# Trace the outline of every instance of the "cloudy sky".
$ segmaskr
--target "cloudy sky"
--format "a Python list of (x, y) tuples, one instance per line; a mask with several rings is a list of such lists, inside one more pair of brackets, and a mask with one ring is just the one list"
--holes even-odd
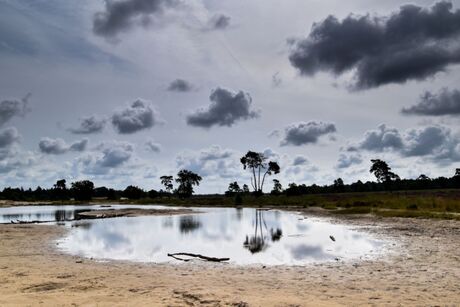
[(90, 179), (98, 186), (104, 185), (119, 188), (132, 184), (148, 189), (161, 187), (159, 177), (175, 173), (184, 167), (204, 176), (199, 193), (224, 192), (231, 180), (249, 184), (249, 177), (238, 160), (248, 150), (263, 152), (272, 160), (278, 161), (283, 171), (276, 177), (286, 186), (289, 182), (328, 184), (339, 176), (347, 183), (374, 179), (369, 175), (370, 158), (385, 159), (399, 176), (413, 178), (423, 173), (429, 176), (452, 176), (460, 161), (460, 1), (443, 1), (311, 0), (222, 0), (114, 0), (108, 1), (0, 0), (0, 186), (49, 187), (58, 179)]

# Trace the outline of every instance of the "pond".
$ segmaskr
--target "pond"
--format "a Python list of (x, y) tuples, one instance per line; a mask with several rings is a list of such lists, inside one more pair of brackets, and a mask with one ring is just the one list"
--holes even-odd
[[(101, 260), (123, 260), (139, 262), (164, 263), (181, 263), (178, 260), (168, 257), (168, 253), (186, 252), (221, 258), (228, 257), (231, 263), (239, 265), (301, 265), (328, 261), (369, 259), (382, 254), (387, 242), (375, 238), (368, 233), (357, 230), (345, 225), (333, 224), (325, 220), (314, 218), (305, 218), (297, 213), (278, 210), (259, 210), (252, 208), (202, 208), (195, 214), (164, 216), (119, 217), (118, 218), (69, 221), (77, 210), (95, 209), (94, 206), (82, 207), (67, 206), (59, 209), (68, 213), (53, 215), (59, 217), (64, 216), (69, 217), (65, 223), (69, 230), (66, 235), (57, 241), (57, 248), (66, 253)], [(35, 220), (41, 218), (48, 220), (53, 216), (52, 210), (47, 207), (33, 207), (35, 211), (17, 218)], [(0, 208), (0, 221), (11, 220), (11, 216), (5, 217), (5, 208)], [(165, 208), (160, 206), (142, 206), (142, 208)], [(127, 206), (115, 206), (111, 208), (122, 208)], [(105, 209), (99, 205), (96, 209)]]

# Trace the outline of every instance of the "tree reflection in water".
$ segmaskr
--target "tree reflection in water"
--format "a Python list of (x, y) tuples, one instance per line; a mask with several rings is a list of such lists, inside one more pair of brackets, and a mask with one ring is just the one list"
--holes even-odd
[(198, 229), (203, 225), (201, 223), (196, 216), (187, 215), (185, 216), (181, 216), (179, 222), (179, 229), (181, 233), (186, 234), (190, 233)]
[(272, 242), (279, 241), (282, 236), (282, 230), (278, 227), (275, 231), (272, 227), (268, 232), (268, 228), (264, 218), (264, 210), (256, 209), (255, 228), (254, 235), (246, 235), (246, 238), (243, 244), (245, 248), (247, 248), (252, 254), (264, 251), (268, 247), (268, 243), (267, 238), (269, 233)]
[(54, 217), (55, 221), (66, 221), (67, 219), (66, 210), (56, 210), (54, 213)]

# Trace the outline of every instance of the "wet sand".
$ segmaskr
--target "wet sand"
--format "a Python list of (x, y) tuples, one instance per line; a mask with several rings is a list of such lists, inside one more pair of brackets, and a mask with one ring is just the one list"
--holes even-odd
[(35, 305), (58, 306), (137, 306), (141, 305), (160, 306), (337, 306), (381, 305), (453, 306), (460, 305), (460, 221), (455, 221), (365, 217), (352, 219), (345, 217), (331, 221), (354, 225), (383, 238), (388, 238), (396, 242), (387, 256), (372, 261), (352, 262), (338, 262), (300, 267), (239, 267), (226, 264), (201, 262), (172, 264), (149, 264), (114, 261), (102, 262), (66, 255), (57, 250), (54, 241), (67, 231), (64, 227), (44, 225), (0, 225), (0, 306)]

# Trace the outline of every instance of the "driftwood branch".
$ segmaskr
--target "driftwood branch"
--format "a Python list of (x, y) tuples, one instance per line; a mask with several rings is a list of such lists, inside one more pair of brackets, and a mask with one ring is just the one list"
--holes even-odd
[(168, 253), (167, 255), (177, 260), (186, 261), (192, 260), (190, 259), (186, 259), (178, 257), (176, 256), (184, 256), (193, 257), (208, 261), (213, 262), (217, 262), (228, 261), (231, 259), (229, 258), (220, 258), (204, 256), (199, 254), (187, 253), (171, 253), (173, 254)]
[(17, 220), (15, 221), (11, 220), (10, 223), (13, 224), (34, 224), (45, 223), (58, 222), (56, 221), (38, 221), (40, 220), (26, 221)]

